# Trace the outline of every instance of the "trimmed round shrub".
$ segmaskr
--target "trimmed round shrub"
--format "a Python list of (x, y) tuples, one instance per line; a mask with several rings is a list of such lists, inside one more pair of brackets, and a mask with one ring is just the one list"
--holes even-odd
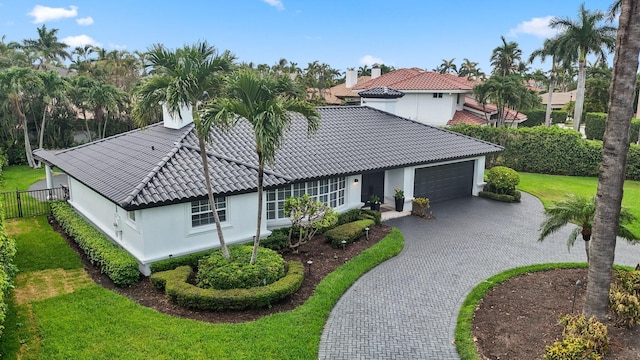
[(272, 230), (272, 232), (267, 238), (261, 239), (260, 244), (262, 247), (277, 251), (288, 247), (289, 243), (289, 227), (284, 228)]
[(518, 173), (514, 170), (510, 168), (503, 166), (495, 166), (488, 171), (487, 176), (487, 182), (489, 187), (489, 191), (494, 192), (500, 194), (511, 194), (515, 192), (516, 187), (519, 183), (520, 179)]
[(282, 278), (285, 274), (285, 262), (281, 255), (272, 250), (264, 248), (259, 248), (257, 259), (254, 264), (250, 264), (253, 247), (251, 246), (242, 245), (229, 247), (230, 261), (224, 258), (221, 251), (216, 251), (210, 256), (200, 260), (196, 280), (197, 286), (201, 288), (211, 288), (221, 290), (247, 288), (268, 285)]

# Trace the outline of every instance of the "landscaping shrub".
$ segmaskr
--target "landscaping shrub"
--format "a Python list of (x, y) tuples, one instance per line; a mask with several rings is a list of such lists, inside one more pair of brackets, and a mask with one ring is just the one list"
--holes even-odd
[(0, 181), (2, 181), (2, 178), (1, 178), (3, 171), (4, 167), (8, 165), (8, 158), (5, 151), (1, 148), (0, 149)]
[(137, 259), (116, 244), (111, 241), (102, 233), (73, 210), (70, 205), (63, 201), (51, 202), (52, 213), (62, 228), (80, 247), (85, 252), (91, 263), (97, 266), (118, 286), (125, 286), (130, 285), (136, 282), (140, 276)]
[(427, 198), (417, 197), (419, 198), (414, 198), (412, 201), (412, 213), (418, 216), (422, 217), (426, 216), (426, 211), (429, 209), (430, 205), (430, 200)]
[(545, 125), (545, 120), (546, 110), (527, 110), (522, 112), (527, 116), (527, 120), (517, 125), (520, 127), (532, 127), (541, 125)]
[(567, 118), (568, 114), (567, 111), (559, 110), (552, 110), (551, 116), (552, 124), (566, 123)]
[(594, 359), (600, 359), (605, 355), (608, 350), (609, 344), (608, 332), (606, 326), (598, 321), (593, 317), (587, 320), (583, 315), (565, 315), (560, 319), (560, 323), (564, 326), (562, 341), (557, 341), (551, 346), (546, 347), (544, 358), (546, 360)]
[(585, 134), (587, 139), (602, 140), (604, 134), (606, 122), (607, 113), (586, 113), (585, 118)]
[(221, 251), (215, 251), (211, 255), (200, 260), (196, 280), (198, 287), (205, 288), (210, 288), (222, 290), (257, 287), (272, 283), (283, 277), (285, 273), (285, 262), (281, 255), (272, 250), (264, 248), (259, 248), (257, 258), (255, 264), (250, 264), (250, 260), (252, 255), (253, 247), (245, 245), (229, 246), (230, 261), (224, 258)]
[(616, 317), (616, 321), (619, 325), (623, 325), (631, 328), (635, 325), (640, 324), (640, 271), (625, 271), (617, 270), (615, 273), (615, 283), (610, 287), (609, 298), (609, 306)]
[(363, 219), (365, 220), (360, 220), (338, 226), (330, 230), (325, 233), (325, 241), (331, 243), (332, 247), (337, 248), (342, 246), (342, 241), (344, 241), (348, 244), (352, 243), (365, 233), (365, 228), (373, 226), (376, 221), (369, 219)]
[[(521, 129), (484, 127), (461, 124), (452, 126), (448, 129), (459, 133), (503, 146), (505, 150), (501, 153), (487, 156), (487, 165), (503, 165), (519, 171), (546, 174), (594, 177), (598, 175), (599, 164), (602, 157), (602, 142), (596, 141), (584, 140), (578, 132), (568, 129), (538, 127)], [(640, 180), (640, 147), (631, 143), (628, 155), (628, 161), (626, 175), (627, 179)]]
[(357, 209), (352, 209), (343, 213), (339, 214), (338, 215), (338, 220), (335, 226), (338, 226), (347, 223), (355, 221), (359, 219), (362, 213), (361, 209), (355, 208)]
[(192, 270), (189, 266), (178, 267), (174, 270), (156, 273), (151, 276), (151, 283), (158, 289), (164, 289), (169, 299), (173, 302), (190, 309), (213, 310), (219, 311), (224, 310), (240, 310), (248, 308), (256, 308), (269, 306), (279, 300), (296, 292), (301, 286), (304, 276), (304, 266), (301, 262), (292, 261), (287, 263), (288, 271), (284, 277), (268, 285), (249, 288), (223, 290), (213, 289), (202, 289), (187, 282)]
[(269, 249), (276, 251), (281, 250), (288, 247), (289, 237), (289, 226), (284, 228), (280, 228), (272, 230), (271, 234), (265, 238), (260, 240), (260, 246)]
[(520, 202), (521, 198), (521, 192), (516, 190), (511, 194), (499, 194), (494, 192), (488, 191), (479, 191), (478, 196), (486, 198), (497, 201), (506, 202)]
[(519, 184), (520, 180), (518, 173), (514, 170), (508, 167), (502, 166), (497, 166), (490, 169), (487, 173), (487, 184), (490, 191), (500, 194), (510, 194), (515, 192), (516, 186)]
[(380, 225), (381, 223), (381, 213), (378, 211), (367, 209), (362, 209), (361, 212), (360, 216), (357, 218), (361, 220), (368, 219), (369, 219), (373, 220), (376, 225)]
[[(7, 302), (10, 292), (13, 287), (13, 279), (18, 270), (13, 263), (13, 261), (16, 251), (15, 241), (9, 237), (4, 228), (4, 210), (0, 202), (0, 337), (4, 330), (4, 323), (6, 318), (7, 306)], [(0, 169), (2, 167), (0, 163)]]
[(170, 270), (172, 270), (180, 266), (188, 265), (194, 269), (198, 269), (198, 264), (201, 259), (212, 254), (217, 249), (212, 249), (203, 251), (189, 254), (177, 257), (174, 257), (158, 261), (150, 264), (150, 271), (153, 273)]

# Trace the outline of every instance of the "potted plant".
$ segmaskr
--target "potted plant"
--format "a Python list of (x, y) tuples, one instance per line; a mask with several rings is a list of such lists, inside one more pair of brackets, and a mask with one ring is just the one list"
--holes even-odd
[(380, 198), (376, 195), (375, 194), (371, 196), (369, 200), (370, 208), (371, 210), (380, 211)]
[(427, 209), (429, 209), (430, 205), (430, 200), (427, 198), (418, 197), (413, 199), (412, 202), (413, 207), (412, 214), (421, 217), (426, 218), (428, 217), (426, 213)]
[(394, 196), (395, 200), (395, 210), (399, 212), (403, 211), (405, 198), (404, 195), (404, 191), (399, 188), (397, 188), (396, 187)]

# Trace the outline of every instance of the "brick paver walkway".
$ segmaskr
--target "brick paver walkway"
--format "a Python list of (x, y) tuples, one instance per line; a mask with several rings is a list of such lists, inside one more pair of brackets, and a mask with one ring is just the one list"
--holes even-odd
[[(398, 228), (405, 234), (405, 248), (398, 256), (380, 265), (362, 277), (345, 293), (331, 313), (322, 335), (319, 353), (319, 359), (367, 359), (459, 359), (453, 343), (456, 318), (462, 302), (472, 288), (485, 279), (510, 268), (537, 263), (556, 262), (585, 261), (584, 243), (579, 239), (571, 253), (567, 252), (566, 239), (572, 228), (568, 226), (539, 244), (537, 230), (542, 220), (543, 207), (537, 199), (524, 193), (521, 204), (506, 204), (479, 198), (467, 198), (434, 205), (432, 209), (435, 220), (425, 220), (410, 216), (389, 220), (387, 224)], [(616, 249), (616, 263), (635, 266), (640, 260), (640, 245), (634, 247), (621, 240)]]

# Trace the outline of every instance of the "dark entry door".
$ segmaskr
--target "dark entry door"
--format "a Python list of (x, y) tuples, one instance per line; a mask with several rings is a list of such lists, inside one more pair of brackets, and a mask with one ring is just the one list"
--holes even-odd
[(414, 192), (414, 197), (424, 197), (429, 198), (432, 203), (454, 199), (471, 195), (473, 182), (474, 168), (474, 161), (463, 162), (423, 168), (415, 169)]
[(385, 201), (384, 200), (384, 171), (381, 172), (362, 174), (361, 197), (361, 201), (366, 203), (374, 194), (378, 196), (381, 202)]

